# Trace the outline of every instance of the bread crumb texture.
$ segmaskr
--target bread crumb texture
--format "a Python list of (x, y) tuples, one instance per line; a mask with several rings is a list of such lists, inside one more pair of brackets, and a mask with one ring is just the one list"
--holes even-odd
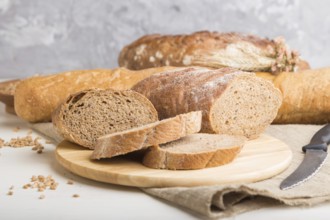
[(142, 95), (136, 92), (128, 90), (124, 91), (106, 90), (98, 90), (90, 90), (82, 91), (69, 97), (66, 103), (63, 103), (55, 112), (53, 116), (53, 124), (60, 134), (66, 139), (86, 147), (93, 149), (94, 145), (98, 138), (104, 135), (122, 131), (135, 127), (141, 126), (158, 120), (157, 112), (154, 107), (148, 99)]

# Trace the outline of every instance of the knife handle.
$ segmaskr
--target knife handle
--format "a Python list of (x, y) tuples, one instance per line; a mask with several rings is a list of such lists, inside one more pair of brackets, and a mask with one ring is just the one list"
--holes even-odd
[(315, 133), (310, 142), (308, 145), (302, 147), (303, 152), (306, 152), (306, 150), (322, 150), (326, 152), (328, 148), (327, 145), (330, 144), (330, 123), (329, 123)]
[(312, 138), (310, 143), (312, 144), (316, 144), (317, 142), (317, 144), (326, 143), (327, 145), (330, 144), (330, 123), (329, 123), (326, 125), (317, 132), (316, 133)]
[(327, 143), (323, 143), (319, 144), (309, 144), (302, 147), (303, 152), (306, 153), (306, 150), (322, 150), (326, 152), (327, 152)]

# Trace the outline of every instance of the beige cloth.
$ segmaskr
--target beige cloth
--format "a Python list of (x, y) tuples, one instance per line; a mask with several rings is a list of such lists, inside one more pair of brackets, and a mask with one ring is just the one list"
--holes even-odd
[[(313, 125), (272, 125), (267, 129), (266, 133), (281, 140), (289, 145), (293, 152), (293, 159), (291, 164), (287, 170), (280, 174), (270, 179), (254, 183), (216, 186), (190, 187), (156, 188), (141, 189), (149, 194), (169, 201), (175, 204), (185, 207), (212, 218), (222, 218), (257, 209), (281, 204), (282, 203), (291, 206), (309, 206), (330, 200), (330, 189), (329, 185), (330, 175), (330, 160), (328, 159), (318, 173), (312, 178), (303, 184), (292, 189), (283, 191), (279, 189), (279, 185), (283, 179), (289, 175), (301, 162), (304, 155), (301, 150), (301, 147), (309, 142), (314, 133), (322, 127)], [(33, 127), (42, 133), (59, 141), (60, 139), (49, 122), (44, 124), (36, 124)]]

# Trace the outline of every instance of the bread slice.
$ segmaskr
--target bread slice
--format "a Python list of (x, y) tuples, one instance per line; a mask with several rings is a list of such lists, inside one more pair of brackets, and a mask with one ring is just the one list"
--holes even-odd
[(202, 126), (201, 132), (244, 136), (251, 139), (258, 137), (274, 119), (281, 104), (282, 99), (281, 92), (270, 82), (257, 77), (254, 73), (245, 72), (230, 68), (224, 68), (215, 70), (190, 68), (175, 70), (155, 74), (137, 83), (132, 89), (146, 96), (154, 105), (158, 112), (160, 119), (172, 117), (181, 114), (193, 111), (203, 111)]
[(201, 133), (197, 134), (192, 134), (175, 141), (159, 146), (154, 146), (149, 148), (143, 159), (143, 164), (148, 167), (159, 169), (182, 170), (188, 170), (199, 169), (223, 165), (231, 162), (238, 155), (246, 140), (246, 138), (242, 136), (219, 135), (213, 134), (204, 134)]
[(60, 134), (66, 139), (88, 148), (93, 149), (95, 143), (98, 138), (104, 135), (122, 131), (154, 122), (158, 120), (158, 114), (151, 102), (144, 96), (136, 92), (128, 90), (124, 91), (106, 90), (101, 90), (95, 89), (93, 90), (85, 90), (72, 95), (62, 104), (56, 109), (53, 115), (53, 124)]
[(197, 111), (179, 115), (175, 117), (151, 123), (140, 127), (127, 130), (103, 136), (98, 139), (95, 145), (95, 148), (91, 157), (93, 159), (110, 158), (114, 156), (126, 154), (135, 151), (145, 148), (149, 146), (161, 144), (176, 140), (187, 135), (199, 132), (201, 128), (201, 123), (202, 115), (201, 111)]

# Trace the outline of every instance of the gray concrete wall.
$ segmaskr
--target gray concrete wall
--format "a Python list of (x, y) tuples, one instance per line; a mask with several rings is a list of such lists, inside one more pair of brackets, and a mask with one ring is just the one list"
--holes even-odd
[(38, 73), (50, 73), (74, 69), (99, 68), (111, 68), (117, 66), (117, 57), (121, 48), (132, 41), (145, 34), (156, 33), (172, 34), (179, 33), (189, 33), (200, 30), (233, 31), (245, 32), (272, 38), (279, 35), (284, 36), (291, 47), (300, 51), (302, 57), (308, 60), (313, 67), (330, 66), (330, 1), (324, 0), (313, 1), (309, 0), (245, 0), (127, 0), (0, 0), (0, 77), (4, 78), (23, 77)]

